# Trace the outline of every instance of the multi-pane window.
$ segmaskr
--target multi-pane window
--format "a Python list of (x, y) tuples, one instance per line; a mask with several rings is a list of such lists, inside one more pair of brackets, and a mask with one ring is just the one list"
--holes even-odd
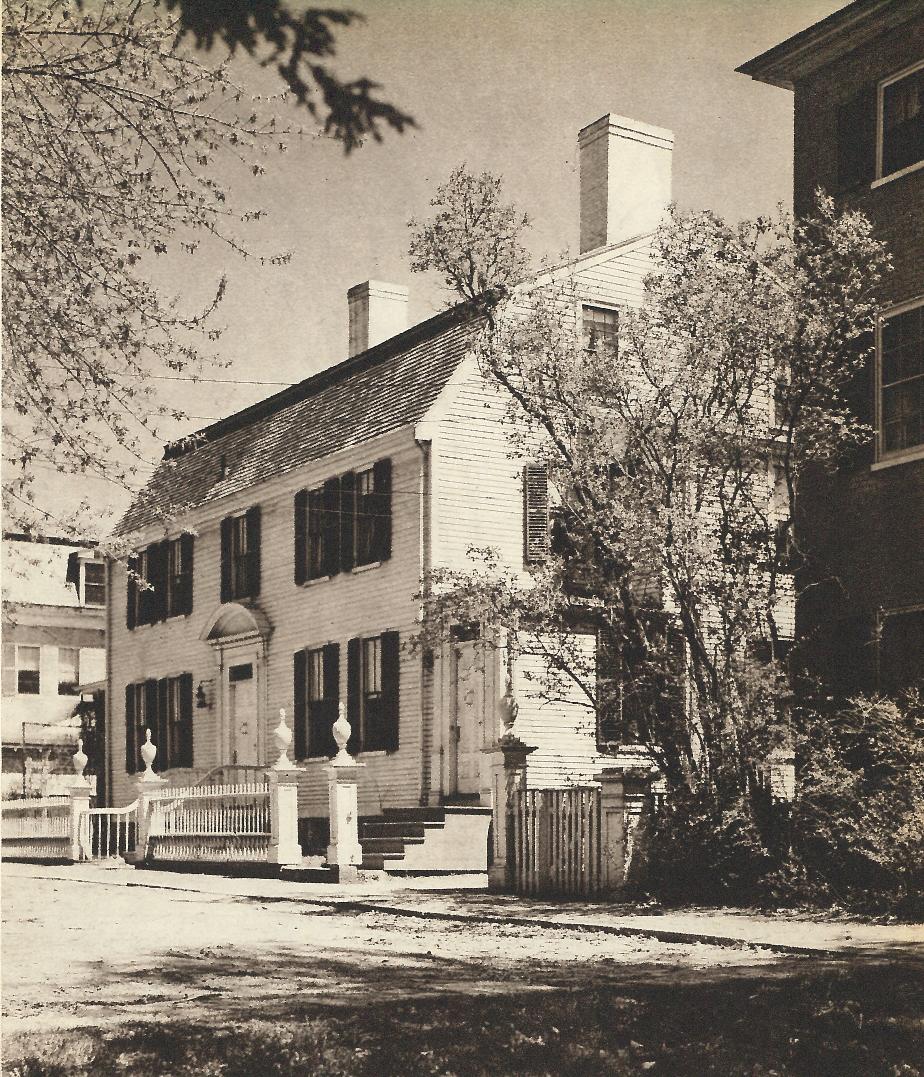
[(355, 563), (359, 565), (368, 564), (375, 560), (375, 532), (377, 508), (374, 486), (373, 469), (369, 469), (356, 473), (355, 480)]
[(915, 69), (883, 84), (881, 90), (880, 117), (880, 162), (879, 175), (885, 177), (924, 161), (924, 63)]
[(617, 310), (585, 305), (582, 309), (582, 332), (584, 345), (588, 351), (611, 354), (615, 355), (618, 350), (619, 314)]
[(125, 693), (125, 755), (126, 772), (133, 773), (144, 767), (140, 752), (149, 728), (157, 750), (154, 769), (160, 771), (178, 767), (189, 767), (193, 765), (193, 690), (191, 673), (184, 673), (174, 677), (167, 677), (127, 685)]
[(128, 566), (127, 605), (127, 624), (129, 628), (164, 621), (167, 617), (192, 613), (192, 584), (194, 540), (192, 534), (185, 534), (178, 538), (152, 544), (130, 558)]
[(221, 601), (226, 602), (236, 599), (257, 597), (260, 590), (261, 515), (259, 506), (254, 506), (243, 514), (224, 518), (221, 525)]
[(130, 613), (130, 618), (133, 612), (132, 625), (146, 624), (153, 622), (153, 590), (150, 570), (151, 562), (150, 551), (146, 549), (139, 552), (129, 563), (129, 602), (135, 608)]
[(319, 488), (296, 492), (294, 503), (294, 575), (296, 584), (329, 576), (364, 565), (386, 560), (391, 556), (392, 516), (391, 491), (391, 460), (384, 459), (359, 472), (348, 472), (328, 480)]
[(882, 321), (880, 341), (880, 447), (883, 454), (895, 453), (924, 443), (924, 303), (909, 310), (889, 316)]
[(39, 646), (18, 646), (16, 658), (17, 670), (17, 690), (19, 694), (40, 694), (41, 688), (40, 670), (41, 650)]
[(353, 731), (349, 747), (349, 751), (394, 751), (398, 749), (399, 726), (399, 684), (400, 650), (398, 632), (385, 632), (381, 636), (353, 639), (349, 641), (347, 678), (348, 688), (348, 715)]
[(58, 695), (76, 695), (80, 678), (79, 671), (79, 649), (60, 647), (58, 651)]
[(331, 729), (337, 719), (339, 699), (339, 643), (329, 643), (322, 647), (297, 652), (294, 657), (295, 741), (294, 745), (296, 758), (332, 757), (337, 751)]
[(83, 600), (85, 605), (92, 606), (104, 606), (106, 599), (105, 565), (97, 561), (84, 561), (83, 566), (83, 575), (84, 587)]
[(175, 616), (187, 612), (187, 600), (188, 588), (191, 584), (191, 576), (186, 561), (185, 543), (180, 539), (169, 541), (168, 547), (167, 568), (167, 616)]

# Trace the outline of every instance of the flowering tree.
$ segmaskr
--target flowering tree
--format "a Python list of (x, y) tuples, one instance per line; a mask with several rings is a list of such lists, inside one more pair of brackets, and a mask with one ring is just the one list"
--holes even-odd
[[(807, 468), (835, 463), (846, 448), (869, 435), (849, 412), (849, 386), (867, 359), (864, 343), (874, 324), (874, 294), (889, 261), (862, 214), (838, 212), (821, 194), (812, 220), (793, 221), (783, 214), (731, 227), (712, 214), (671, 211), (654, 239), (652, 267), (639, 308), (621, 310), (618, 337), (597, 342), (581, 337), (574, 315), (580, 303), (580, 282), (565, 267), (514, 287), (509, 259), (495, 276), (484, 272), (486, 317), (478, 355), (483, 378), (504, 390), (510, 454), (543, 466), (553, 500), (550, 543), (527, 576), (489, 551), (474, 551), (471, 571), (437, 569), (427, 583), (425, 637), (438, 635), (453, 621), (480, 622), (488, 639), (499, 628), (520, 648), (542, 656), (544, 669), (533, 689), (548, 699), (566, 694), (596, 713), (603, 741), (643, 741), (651, 746), (673, 788), (721, 790), (746, 788), (750, 766), (764, 755), (776, 731), (780, 659), (791, 631), (792, 579), (801, 554), (792, 529), (793, 508)], [(448, 258), (442, 247), (467, 233), (435, 223), (416, 230), (418, 268), (475, 261), (488, 241)], [(576, 628), (597, 633), (599, 648), (589, 652)], [(495, 207), (487, 217), (515, 219)], [(502, 247), (516, 251), (516, 239), (508, 235)]]
[(202, 242), (269, 264), (287, 260), (286, 254), (256, 254), (244, 239), (247, 223), (261, 219), (262, 209), (233, 203), (227, 180), (236, 166), (260, 175), (266, 154), (284, 150), (289, 132), (278, 130), (270, 101), (255, 99), (233, 81), (226, 63), (207, 63), (181, 46), (188, 34), (204, 47), (220, 41), (256, 54), (263, 44), (297, 98), (348, 149), (384, 125), (401, 130), (410, 118), (374, 97), (370, 82), (340, 83), (324, 61), (333, 51), (333, 26), (350, 24), (349, 13), (313, 10), (295, 18), (283, 4), (205, 4), (171, 0), (172, 17), (149, 1), (108, 0), (89, 6), (56, 0), (46, 3), (3, 0), (3, 214), (4, 494), (8, 519), (25, 528), (94, 531), (92, 520), (67, 518), (35, 502), (34, 468), (41, 465), (69, 475), (99, 475), (133, 490), (145, 455), (145, 437), (160, 438), (160, 420), (183, 415), (159, 401), (153, 377), (166, 374), (194, 376), (215, 359), (214, 346), (220, 332), (211, 317), (225, 290), (225, 278), (216, 280), (210, 299), (196, 308), (152, 283), (151, 264), (159, 257), (194, 253)]

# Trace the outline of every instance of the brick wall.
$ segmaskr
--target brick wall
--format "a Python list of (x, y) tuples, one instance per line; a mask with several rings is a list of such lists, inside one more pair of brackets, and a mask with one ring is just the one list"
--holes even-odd
[[(805, 490), (800, 508), (800, 531), (820, 566), (813, 579), (826, 581), (806, 594), (800, 605), (800, 631), (809, 637), (811, 656), (837, 687), (851, 691), (876, 687), (879, 658), (875, 636), (877, 610), (924, 604), (924, 458), (875, 470), (872, 447), (834, 475), (818, 475)], [(810, 212), (818, 185), (832, 192), (837, 190), (837, 109), (860, 91), (924, 59), (924, 15), (875, 39), (809, 77), (795, 88), (795, 146), (794, 201), (796, 213)], [(884, 308), (924, 295), (924, 170), (918, 170), (877, 186), (866, 184), (837, 196), (846, 204), (861, 209), (871, 218), (893, 254), (896, 268), (882, 294)], [(871, 369), (861, 390), (862, 404), (874, 415), (875, 371)]]

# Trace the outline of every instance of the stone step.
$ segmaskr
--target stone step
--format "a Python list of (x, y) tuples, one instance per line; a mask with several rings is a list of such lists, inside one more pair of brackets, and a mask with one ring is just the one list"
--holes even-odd
[(422, 844), (425, 840), (423, 836), (418, 837), (361, 837), (360, 842), (364, 852), (383, 853), (394, 853), (402, 856), (407, 845), (416, 844)]
[(386, 821), (400, 820), (419, 823), (424, 822), (443, 823), (445, 819), (445, 811), (442, 806), (428, 807), (384, 808), (383, 815)]
[(360, 841), (370, 838), (402, 838), (402, 837), (423, 839), (427, 830), (441, 826), (444, 824), (431, 822), (417, 823), (410, 821), (388, 821), (384, 822), (365, 822), (360, 825)]

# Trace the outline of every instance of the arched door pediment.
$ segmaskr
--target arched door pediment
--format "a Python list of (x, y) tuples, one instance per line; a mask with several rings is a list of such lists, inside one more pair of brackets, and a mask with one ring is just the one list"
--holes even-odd
[(261, 610), (248, 607), (236, 602), (229, 602), (220, 605), (206, 623), (200, 635), (201, 640), (215, 644), (221, 644), (222, 640), (253, 637), (267, 641), (272, 630), (268, 620)]

